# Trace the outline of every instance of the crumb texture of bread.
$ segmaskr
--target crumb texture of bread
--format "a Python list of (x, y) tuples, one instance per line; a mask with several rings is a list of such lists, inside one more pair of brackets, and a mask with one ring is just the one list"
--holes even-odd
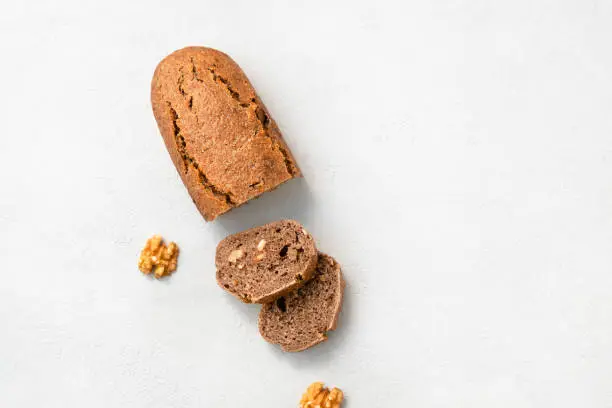
[(301, 173), (277, 126), (242, 70), (228, 55), (214, 49), (203, 47), (187, 47), (174, 52), (162, 60), (156, 68), (151, 85), (151, 99), (154, 115), (172, 160), (198, 209), (208, 221), (266, 192), (295, 177), (300, 177)]
[(219, 286), (246, 303), (264, 303), (269, 302), (305, 284), (314, 275), (318, 254), (313, 238), (298, 222), (291, 220), (281, 220), (228, 236), (220, 242), (217, 248), (215, 259), (217, 270), (216, 276)]
[(320, 252), (316, 271), (314, 277), (302, 287), (270, 303), (263, 305), (259, 317), (259, 330), (264, 339), (271, 343), (280, 345), (284, 351), (293, 352), (301, 351), (327, 340), (326, 332), (335, 329), (343, 298), (344, 282), (340, 266), (333, 258)]

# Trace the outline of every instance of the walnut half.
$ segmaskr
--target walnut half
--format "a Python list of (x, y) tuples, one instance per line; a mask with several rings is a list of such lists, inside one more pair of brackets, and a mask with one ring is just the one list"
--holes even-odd
[(311, 384), (303, 395), (300, 404), (300, 408), (338, 408), (340, 407), (344, 397), (343, 393), (339, 388), (334, 388), (330, 390), (324, 386), (322, 382), (316, 382)]
[(169, 275), (176, 270), (179, 251), (178, 247), (175, 242), (171, 242), (166, 246), (161, 235), (155, 235), (148, 239), (140, 254), (138, 265), (139, 270), (147, 275), (153, 272), (155, 278), (160, 278)]

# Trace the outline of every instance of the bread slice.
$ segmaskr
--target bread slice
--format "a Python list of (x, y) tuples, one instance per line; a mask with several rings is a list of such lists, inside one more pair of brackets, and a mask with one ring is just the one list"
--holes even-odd
[(302, 287), (291, 293), (263, 306), (259, 316), (259, 331), (266, 341), (275, 344), (279, 344), (284, 351), (291, 352), (301, 351), (327, 340), (326, 332), (335, 329), (342, 302), (345, 283), (342, 276), (340, 265), (331, 257), (320, 252), (315, 277)]
[(301, 286), (313, 276), (317, 263), (318, 253), (313, 238), (298, 222), (291, 220), (281, 220), (232, 235), (227, 237), (220, 242), (216, 252), (217, 282), (221, 287), (246, 303), (267, 303)]

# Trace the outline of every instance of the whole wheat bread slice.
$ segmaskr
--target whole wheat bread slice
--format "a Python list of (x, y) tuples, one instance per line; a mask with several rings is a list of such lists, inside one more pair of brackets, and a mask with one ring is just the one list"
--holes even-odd
[(318, 254), (313, 238), (298, 222), (291, 220), (281, 220), (228, 236), (219, 243), (216, 253), (217, 281), (220, 287), (247, 303), (264, 303), (272, 301), (289, 292), (300, 287), (314, 275)]
[(291, 352), (301, 351), (327, 340), (326, 332), (335, 329), (342, 302), (345, 283), (342, 276), (340, 265), (331, 257), (320, 252), (315, 276), (302, 287), (270, 303), (263, 305), (259, 317), (259, 331), (266, 341), (275, 344), (279, 344), (284, 351)]

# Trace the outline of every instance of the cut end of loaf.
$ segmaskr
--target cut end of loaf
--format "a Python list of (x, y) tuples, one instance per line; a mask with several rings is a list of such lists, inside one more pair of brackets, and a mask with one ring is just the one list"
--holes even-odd
[(228, 55), (214, 49), (203, 47), (187, 47), (176, 51), (164, 58), (157, 66), (151, 84), (151, 100), (155, 118), (173, 162), (200, 213), (209, 221), (279, 186), (288, 180), (302, 176), (299, 168), (278, 127), (243, 71)]

